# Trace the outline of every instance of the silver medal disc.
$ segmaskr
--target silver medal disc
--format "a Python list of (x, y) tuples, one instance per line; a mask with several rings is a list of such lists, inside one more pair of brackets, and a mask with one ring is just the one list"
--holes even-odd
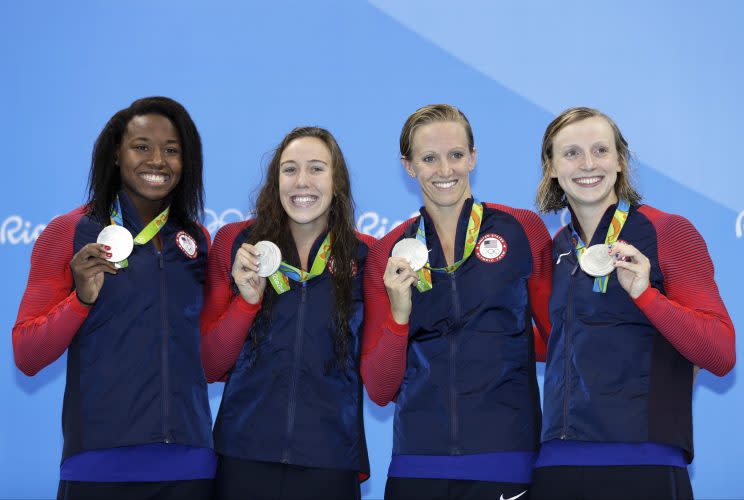
[(402, 257), (407, 260), (412, 269), (416, 272), (425, 266), (428, 260), (428, 249), (424, 243), (414, 238), (405, 238), (396, 243), (392, 250), (391, 256), (396, 257)]
[(585, 250), (580, 260), (580, 266), (584, 272), (593, 277), (601, 277), (610, 274), (614, 269), (614, 259), (608, 253), (608, 246), (605, 244), (597, 244), (589, 247)]
[(106, 257), (106, 260), (116, 263), (123, 261), (129, 257), (133, 250), (134, 244), (133, 238), (130, 232), (122, 226), (116, 225), (109, 225), (102, 230), (99, 234), (96, 241), (97, 243), (109, 246), (111, 257)]
[(253, 246), (260, 252), (259, 261), (259, 269), (257, 273), (260, 277), (268, 277), (275, 273), (279, 269), (281, 262), (281, 252), (278, 246), (272, 242), (263, 240), (258, 242)]

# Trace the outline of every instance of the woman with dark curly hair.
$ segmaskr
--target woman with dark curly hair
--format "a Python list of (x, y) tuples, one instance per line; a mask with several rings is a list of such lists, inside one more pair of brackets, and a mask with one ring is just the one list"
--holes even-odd
[(257, 199), (255, 220), (225, 225), (217, 234), (208, 265), (207, 289), (202, 321), (202, 357), (209, 381), (227, 380), (214, 432), (219, 461), (216, 485), (217, 499), (268, 499), (351, 499), (360, 497), (359, 476), (369, 473), (362, 417), (362, 385), (359, 370), (361, 324), (363, 315), (361, 278), (371, 237), (355, 233), (349, 174), (341, 150), (330, 132), (318, 127), (305, 127), (292, 130), (279, 144), (269, 164), (266, 179)]
[(89, 201), (83, 206), (53, 220), (35, 243), (28, 283), (12, 333), (16, 365), (27, 375), (33, 375), (67, 351), (67, 378), (62, 419), (64, 440), (58, 499), (95, 498), (130, 499), (149, 498), (209, 498), (216, 464), (211, 437), (211, 418), (204, 375), (199, 356), (199, 316), (209, 237), (197, 221), (203, 208), (202, 151), (199, 134), (187, 111), (178, 103), (162, 96), (137, 100), (111, 117), (95, 143), (89, 179)]
[(721, 377), (731, 370), (735, 361), (733, 324), (718, 293), (713, 268), (704, 240), (687, 219), (645, 205), (630, 180), (628, 143), (613, 120), (598, 110), (582, 107), (565, 110), (547, 126), (542, 145), (542, 180), (538, 189), (537, 204), (542, 212), (570, 209), (571, 221), (554, 236), (553, 255), (554, 268), (550, 312), (552, 327), (548, 348), (544, 388), (542, 446), (536, 465), (531, 493), (532, 499), (621, 498), (652, 499), (692, 499), (692, 491), (686, 467), (693, 458), (691, 392), (696, 365)]

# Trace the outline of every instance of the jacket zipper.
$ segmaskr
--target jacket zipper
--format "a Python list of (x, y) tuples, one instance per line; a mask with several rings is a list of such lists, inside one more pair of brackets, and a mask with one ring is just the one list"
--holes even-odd
[(158, 250), (157, 254), (159, 263), (161, 282), (161, 308), (162, 330), (161, 355), (162, 371), (162, 384), (163, 396), (162, 401), (163, 423), (163, 434), (165, 443), (171, 443), (172, 439), (170, 435), (168, 427), (169, 413), (169, 368), (168, 343), (169, 330), (168, 326), (167, 295), (167, 285), (164, 266), (164, 257), (162, 252)]
[(282, 462), (286, 464), (290, 463), (290, 445), (294, 427), (294, 423), (296, 404), (296, 389), (298, 376), (299, 362), (301, 357), (302, 341), (303, 337), (302, 333), (303, 329), (305, 304), (307, 291), (306, 287), (307, 281), (301, 283), (301, 298), (298, 313), (298, 317), (295, 342), (293, 366), (290, 392), (288, 406), (288, 412), (286, 432), (286, 443), (283, 455)]
[(570, 394), (570, 349), (571, 339), (570, 334), (574, 311), (573, 297), (574, 293), (574, 283), (575, 277), (578, 267), (578, 261), (569, 274), (569, 285), (566, 322), (564, 328), (564, 393), (563, 416), (563, 429), (561, 435), (561, 439), (568, 439), (568, 406)]
[(455, 322), (453, 325), (453, 330), (449, 335), (450, 357), (450, 379), (451, 431), (451, 445), (450, 449), (452, 455), (460, 455), (460, 450), (458, 444), (458, 423), (457, 400), (456, 389), (455, 385), (456, 379), (456, 356), (457, 352), (456, 337), (456, 328), (459, 328), (461, 316), (461, 310), (454, 273), (449, 273), (451, 286), (453, 307)]

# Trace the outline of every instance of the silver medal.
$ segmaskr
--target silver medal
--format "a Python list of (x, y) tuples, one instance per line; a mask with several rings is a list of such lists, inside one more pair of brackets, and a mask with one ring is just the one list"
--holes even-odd
[(405, 238), (396, 243), (392, 250), (391, 256), (396, 257), (402, 257), (407, 260), (414, 272), (416, 272), (425, 266), (428, 260), (428, 250), (425, 244), (414, 238)]
[(106, 257), (106, 260), (116, 263), (123, 261), (129, 257), (133, 250), (134, 242), (131, 232), (122, 226), (116, 225), (108, 225), (99, 234), (96, 241), (99, 244), (107, 245), (111, 249), (107, 252), (110, 253), (112, 257)]
[(266, 240), (257, 242), (254, 246), (260, 253), (258, 265), (259, 265), (258, 275), (265, 278), (270, 276), (276, 272), (279, 268), (281, 263), (281, 252), (278, 246), (272, 242)]
[(595, 277), (601, 277), (610, 274), (614, 269), (614, 258), (608, 254), (609, 247), (605, 244), (597, 244), (589, 247), (584, 251), (579, 263), (582, 270), (589, 275)]

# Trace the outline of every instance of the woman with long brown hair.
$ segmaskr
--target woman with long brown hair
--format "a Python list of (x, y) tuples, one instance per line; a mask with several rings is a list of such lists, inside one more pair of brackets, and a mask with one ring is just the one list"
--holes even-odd
[(371, 237), (356, 234), (353, 223), (353, 207), (348, 170), (340, 148), (329, 131), (316, 127), (303, 127), (292, 130), (278, 146), (269, 164), (266, 179), (257, 199), (255, 219), (226, 225), (217, 233), (208, 264), (207, 288), (202, 323), (202, 356), (208, 381), (227, 380), (214, 432), (218, 461), (217, 498), (359, 498), (359, 475), (369, 473), (362, 419), (362, 388), (359, 366), (363, 295), (361, 277)]

